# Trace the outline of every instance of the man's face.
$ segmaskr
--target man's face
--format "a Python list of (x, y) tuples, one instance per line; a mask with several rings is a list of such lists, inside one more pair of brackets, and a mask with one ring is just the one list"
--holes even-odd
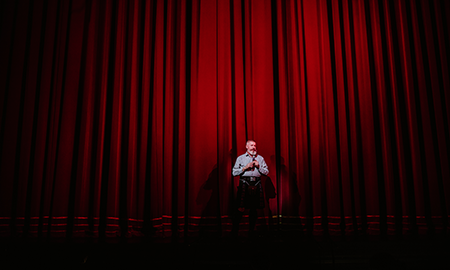
[(249, 141), (246, 145), (247, 152), (252, 155), (255, 156), (257, 152), (256, 144), (257, 143), (253, 141)]

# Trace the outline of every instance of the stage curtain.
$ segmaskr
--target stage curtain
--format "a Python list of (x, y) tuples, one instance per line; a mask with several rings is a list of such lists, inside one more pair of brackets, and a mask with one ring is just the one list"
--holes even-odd
[[(257, 231), (297, 231), (316, 235), (389, 234), (430, 234), (447, 232), (449, 228), (450, 200), (450, 81), (449, 70), (450, 2), (418, 0), (375, 1), (331, 0), (237, 0), (97, 1), (97, 0), (1, 1), (0, 58), (0, 236), (75, 237), (102, 237), (227, 235), (231, 229), (237, 180), (230, 173), (236, 157), (244, 153), (246, 140), (254, 139), (271, 172), (262, 179), (266, 205), (258, 214)], [(244, 216), (240, 229), (248, 230), (248, 217)]]

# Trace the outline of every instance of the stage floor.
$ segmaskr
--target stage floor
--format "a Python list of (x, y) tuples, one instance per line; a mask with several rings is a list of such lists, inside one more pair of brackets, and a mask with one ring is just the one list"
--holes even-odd
[(252, 238), (244, 237), (232, 238), (226, 237), (182, 238), (178, 240), (160, 238), (110, 239), (101, 244), (95, 239), (78, 239), (69, 243), (64, 239), (41, 240), (34, 238), (1, 239), (1, 255), (2, 269), (19, 269), (27, 267), (47, 267), (61, 269), (95, 269), (109, 267), (151, 269), (207, 269), (281, 269), (285, 268), (294, 269), (448, 269), (450, 265), (450, 248), (448, 236), (396, 238), (390, 237), (383, 239), (376, 236), (337, 238), (296, 236), (286, 233), (282, 235), (260, 236)]

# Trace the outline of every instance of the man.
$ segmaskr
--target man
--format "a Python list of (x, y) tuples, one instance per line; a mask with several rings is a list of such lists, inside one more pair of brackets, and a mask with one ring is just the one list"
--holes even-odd
[(267, 175), (269, 172), (268, 167), (263, 157), (257, 154), (256, 142), (252, 140), (248, 140), (246, 144), (246, 153), (238, 157), (232, 171), (232, 176), (240, 176), (236, 203), (237, 201), (237, 210), (234, 216), (232, 234), (237, 236), (239, 224), (245, 209), (249, 209), (249, 226), (250, 235), (254, 233), (257, 216), (257, 209), (261, 209), (264, 208), (264, 196), (261, 183), (261, 175)]

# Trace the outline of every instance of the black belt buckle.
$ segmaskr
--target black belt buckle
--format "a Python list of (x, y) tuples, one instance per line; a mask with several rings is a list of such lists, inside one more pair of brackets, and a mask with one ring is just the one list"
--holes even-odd
[(240, 178), (247, 181), (256, 181), (260, 180), (260, 177), (250, 176), (245, 176), (243, 177)]
[(244, 176), (246, 177), (241, 177), (241, 181), (243, 181), (245, 183), (254, 185), (254, 183), (258, 183), (260, 181), (260, 177), (250, 176)]

